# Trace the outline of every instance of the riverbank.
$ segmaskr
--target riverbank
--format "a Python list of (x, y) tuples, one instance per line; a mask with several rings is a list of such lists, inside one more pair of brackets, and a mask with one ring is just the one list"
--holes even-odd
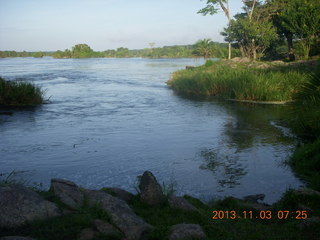
[(0, 106), (9, 106), (13, 107), (22, 106), (31, 106), (38, 105), (44, 103), (44, 93), (42, 89), (38, 86), (34, 85), (33, 83), (22, 81), (8, 81), (0, 77)]
[(178, 197), (171, 192), (164, 193), (152, 172), (146, 171), (139, 179), (139, 193), (135, 195), (118, 188), (104, 188), (100, 190), (91, 190), (81, 188), (72, 182), (60, 179), (52, 179), (50, 191), (37, 191), (12, 183), (4, 182), (0, 183), (0, 239), (4, 236), (27, 236), (31, 238), (20, 238), (23, 239), (51, 240), (70, 239), (88, 240), (93, 239), (130, 239), (134, 240), (145, 239), (154, 240), (171, 239), (176, 240), (188, 238), (197, 239), (301, 239), (316, 240), (320, 233), (319, 209), (317, 204), (320, 200), (320, 193), (312, 190), (304, 189), (287, 192), (279, 202), (270, 206), (259, 202), (264, 198), (263, 194), (252, 195), (241, 199), (230, 197), (221, 200), (204, 203), (190, 196)]

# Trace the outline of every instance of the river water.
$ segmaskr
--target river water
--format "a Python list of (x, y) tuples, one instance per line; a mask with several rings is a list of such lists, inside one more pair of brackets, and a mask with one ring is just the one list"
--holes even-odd
[(262, 193), (266, 194), (265, 202), (272, 203), (279, 199), (284, 191), (289, 188), (297, 188), (303, 184), (293, 174), (291, 169), (283, 163), (292, 152), (295, 142), (286, 129), (278, 125), (278, 121), (287, 113), (288, 109), (284, 106), (255, 106), (223, 101), (196, 100), (179, 97), (165, 85), (171, 73), (188, 65), (201, 65), (204, 61), (193, 59), (55, 59), (47, 58), (16, 58), (0, 59), (0, 76), (10, 80), (21, 79), (31, 81), (45, 89), (45, 96), (50, 99), (50, 103), (35, 108), (21, 109), (0, 109), (0, 111), (13, 111), (12, 115), (0, 114), (0, 173), (9, 173), (14, 170), (30, 182), (42, 183), (44, 189), (49, 186), (51, 178), (64, 178), (74, 181), (81, 186), (96, 189), (109, 186), (118, 187), (134, 192), (137, 187), (137, 176), (148, 170), (152, 171), (160, 183), (168, 189), (173, 186), (178, 195), (186, 194), (206, 200), (226, 196), (242, 197), (246, 195)]

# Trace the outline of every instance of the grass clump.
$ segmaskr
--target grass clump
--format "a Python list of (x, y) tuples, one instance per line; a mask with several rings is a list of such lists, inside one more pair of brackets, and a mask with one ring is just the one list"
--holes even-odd
[(284, 67), (263, 65), (252, 66), (247, 64), (231, 65), (227, 62), (217, 61), (205, 65), (191, 70), (182, 70), (175, 72), (167, 83), (173, 90), (180, 94), (185, 95), (208, 97), (218, 97), (226, 99), (246, 100), (257, 101), (291, 101), (300, 85), (307, 80), (308, 75), (303, 68), (292, 67), (288, 66)]
[(302, 178), (307, 181), (309, 187), (320, 191), (320, 114), (320, 69), (313, 74), (310, 75), (308, 81), (301, 86), (295, 98), (295, 103), (292, 107), (292, 120), (290, 123), (293, 130), (301, 137), (302, 141), (297, 147), (289, 162), (295, 172)]
[(44, 93), (40, 87), (28, 82), (18, 81), (8, 81), (0, 77), (0, 106), (31, 106), (41, 104), (44, 102)]

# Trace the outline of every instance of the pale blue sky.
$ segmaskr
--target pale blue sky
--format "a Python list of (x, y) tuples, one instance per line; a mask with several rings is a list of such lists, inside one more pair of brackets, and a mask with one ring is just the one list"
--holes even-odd
[[(85, 43), (95, 50), (99, 51), (109, 49), (115, 49), (119, 47), (127, 47), (131, 49), (137, 49), (149, 47), (149, 42), (155, 42), (157, 47), (172, 45), (194, 44), (198, 39), (209, 38), (215, 41), (223, 42), (223, 37), (219, 35), (227, 23), (226, 18), (222, 12), (213, 16), (204, 16), (197, 14), (197, 11), (205, 6), (206, 1), (194, 0), (0, 0), (0, 50), (33, 51), (48, 51), (63, 50), (79, 43)], [(242, 5), (241, 0), (229, 0), (230, 10), (233, 15), (240, 11)]]

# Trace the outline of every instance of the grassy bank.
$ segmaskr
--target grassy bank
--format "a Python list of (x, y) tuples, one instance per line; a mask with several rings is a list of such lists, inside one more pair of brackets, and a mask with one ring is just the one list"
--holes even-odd
[(308, 68), (302, 65), (290, 65), (278, 64), (274, 65), (266, 63), (259, 64), (255, 63), (236, 63), (224, 61), (218, 61), (216, 62), (208, 62), (203, 66), (191, 69), (175, 72), (167, 83), (178, 94), (194, 96), (211, 97), (218, 97), (226, 99), (248, 100), (257, 101), (291, 101), (296, 93), (299, 86), (308, 80)]
[(29, 106), (36, 105), (40, 104), (44, 102), (44, 98), (43, 94), (44, 94), (41, 88), (33, 84), (28, 82), (14, 81), (8, 81), (0, 77), (0, 106)]

